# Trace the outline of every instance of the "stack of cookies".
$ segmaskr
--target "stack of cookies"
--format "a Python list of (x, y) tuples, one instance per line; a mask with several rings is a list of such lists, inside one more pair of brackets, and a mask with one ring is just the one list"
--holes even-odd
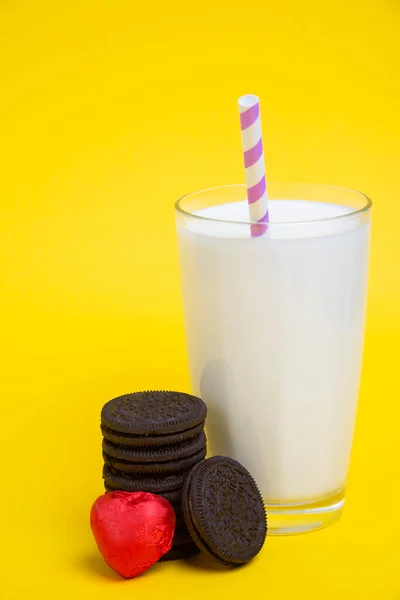
[(195, 465), (204, 460), (207, 451), (204, 427), (207, 410), (203, 401), (196, 397), (183, 393), (159, 391), (148, 391), (124, 395), (105, 403), (101, 413), (101, 428), (103, 435), (103, 452), (104, 464), (103, 475), (106, 490), (141, 491), (156, 493), (170, 501), (175, 511), (177, 519), (172, 549), (164, 558), (165, 560), (192, 556), (199, 551), (192, 539), (186, 527), (181, 508), (181, 491), (186, 475)]

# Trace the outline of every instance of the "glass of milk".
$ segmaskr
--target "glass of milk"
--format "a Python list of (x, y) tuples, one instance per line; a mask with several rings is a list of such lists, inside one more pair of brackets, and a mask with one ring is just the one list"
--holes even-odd
[(203, 398), (208, 407), (207, 430), (211, 453), (230, 456), (244, 464), (254, 476), (266, 502), (270, 533), (283, 534), (309, 531), (325, 526), (338, 519), (342, 511), (355, 421), (362, 359), (368, 271), (371, 201), (361, 193), (338, 187), (315, 184), (270, 183), (268, 187), (270, 220), (267, 233), (259, 237), (251, 237), (245, 186), (237, 185), (213, 188), (187, 195), (176, 203), (176, 219), (180, 253), (186, 336), (193, 393)]

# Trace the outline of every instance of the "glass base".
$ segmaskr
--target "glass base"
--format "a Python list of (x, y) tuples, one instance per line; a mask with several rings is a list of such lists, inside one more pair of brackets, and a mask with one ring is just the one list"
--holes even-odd
[(309, 503), (280, 505), (276, 504), (265, 504), (266, 508), (268, 520), (268, 535), (290, 535), (311, 532), (328, 526), (335, 522), (340, 518), (343, 508), (345, 500), (345, 488), (325, 498)]

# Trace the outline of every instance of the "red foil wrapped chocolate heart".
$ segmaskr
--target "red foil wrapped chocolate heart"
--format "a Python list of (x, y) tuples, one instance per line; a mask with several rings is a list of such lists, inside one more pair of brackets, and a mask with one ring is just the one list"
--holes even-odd
[(108, 565), (120, 575), (125, 578), (133, 578), (149, 568), (171, 549), (176, 521), (175, 513), (170, 503), (162, 497), (151, 493), (143, 492), (129, 492), (117, 491), (100, 496), (93, 504), (90, 515), (91, 528), (100, 552)]

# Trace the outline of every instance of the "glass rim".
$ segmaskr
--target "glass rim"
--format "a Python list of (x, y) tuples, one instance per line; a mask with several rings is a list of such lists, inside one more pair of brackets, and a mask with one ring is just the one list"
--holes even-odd
[[(310, 220), (269, 222), (268, 227), (276, 227), (296, 225), (305, 225), (315, 223), (322, 223), (335, 222), (361, 216), (372, 208), (373, 204), (371, 199), (364, 193), (354, 189), (332, 184), (282, 181), (281, 182), (271, 181), (270, 185), (310, 186), (325, 188), (354, 194), (364, 199), (364, 203), (361, 207), (343, 214), (327, 217)], [(254, 221), (238, 221), (213, 218), (196, 214), (182, 208), (182, 202), (190, 197), (214, 191), (223, 190), (230, 188), (241, 188), (246, 189), (246, 184), (225, 184), (202, 189), (188, 193), (182, 196), (175, 202), (174, 207), (176, 212), (185, 217), (203, 222), (223, 223), (227, 224), (249, 226), (254, 225)]]

